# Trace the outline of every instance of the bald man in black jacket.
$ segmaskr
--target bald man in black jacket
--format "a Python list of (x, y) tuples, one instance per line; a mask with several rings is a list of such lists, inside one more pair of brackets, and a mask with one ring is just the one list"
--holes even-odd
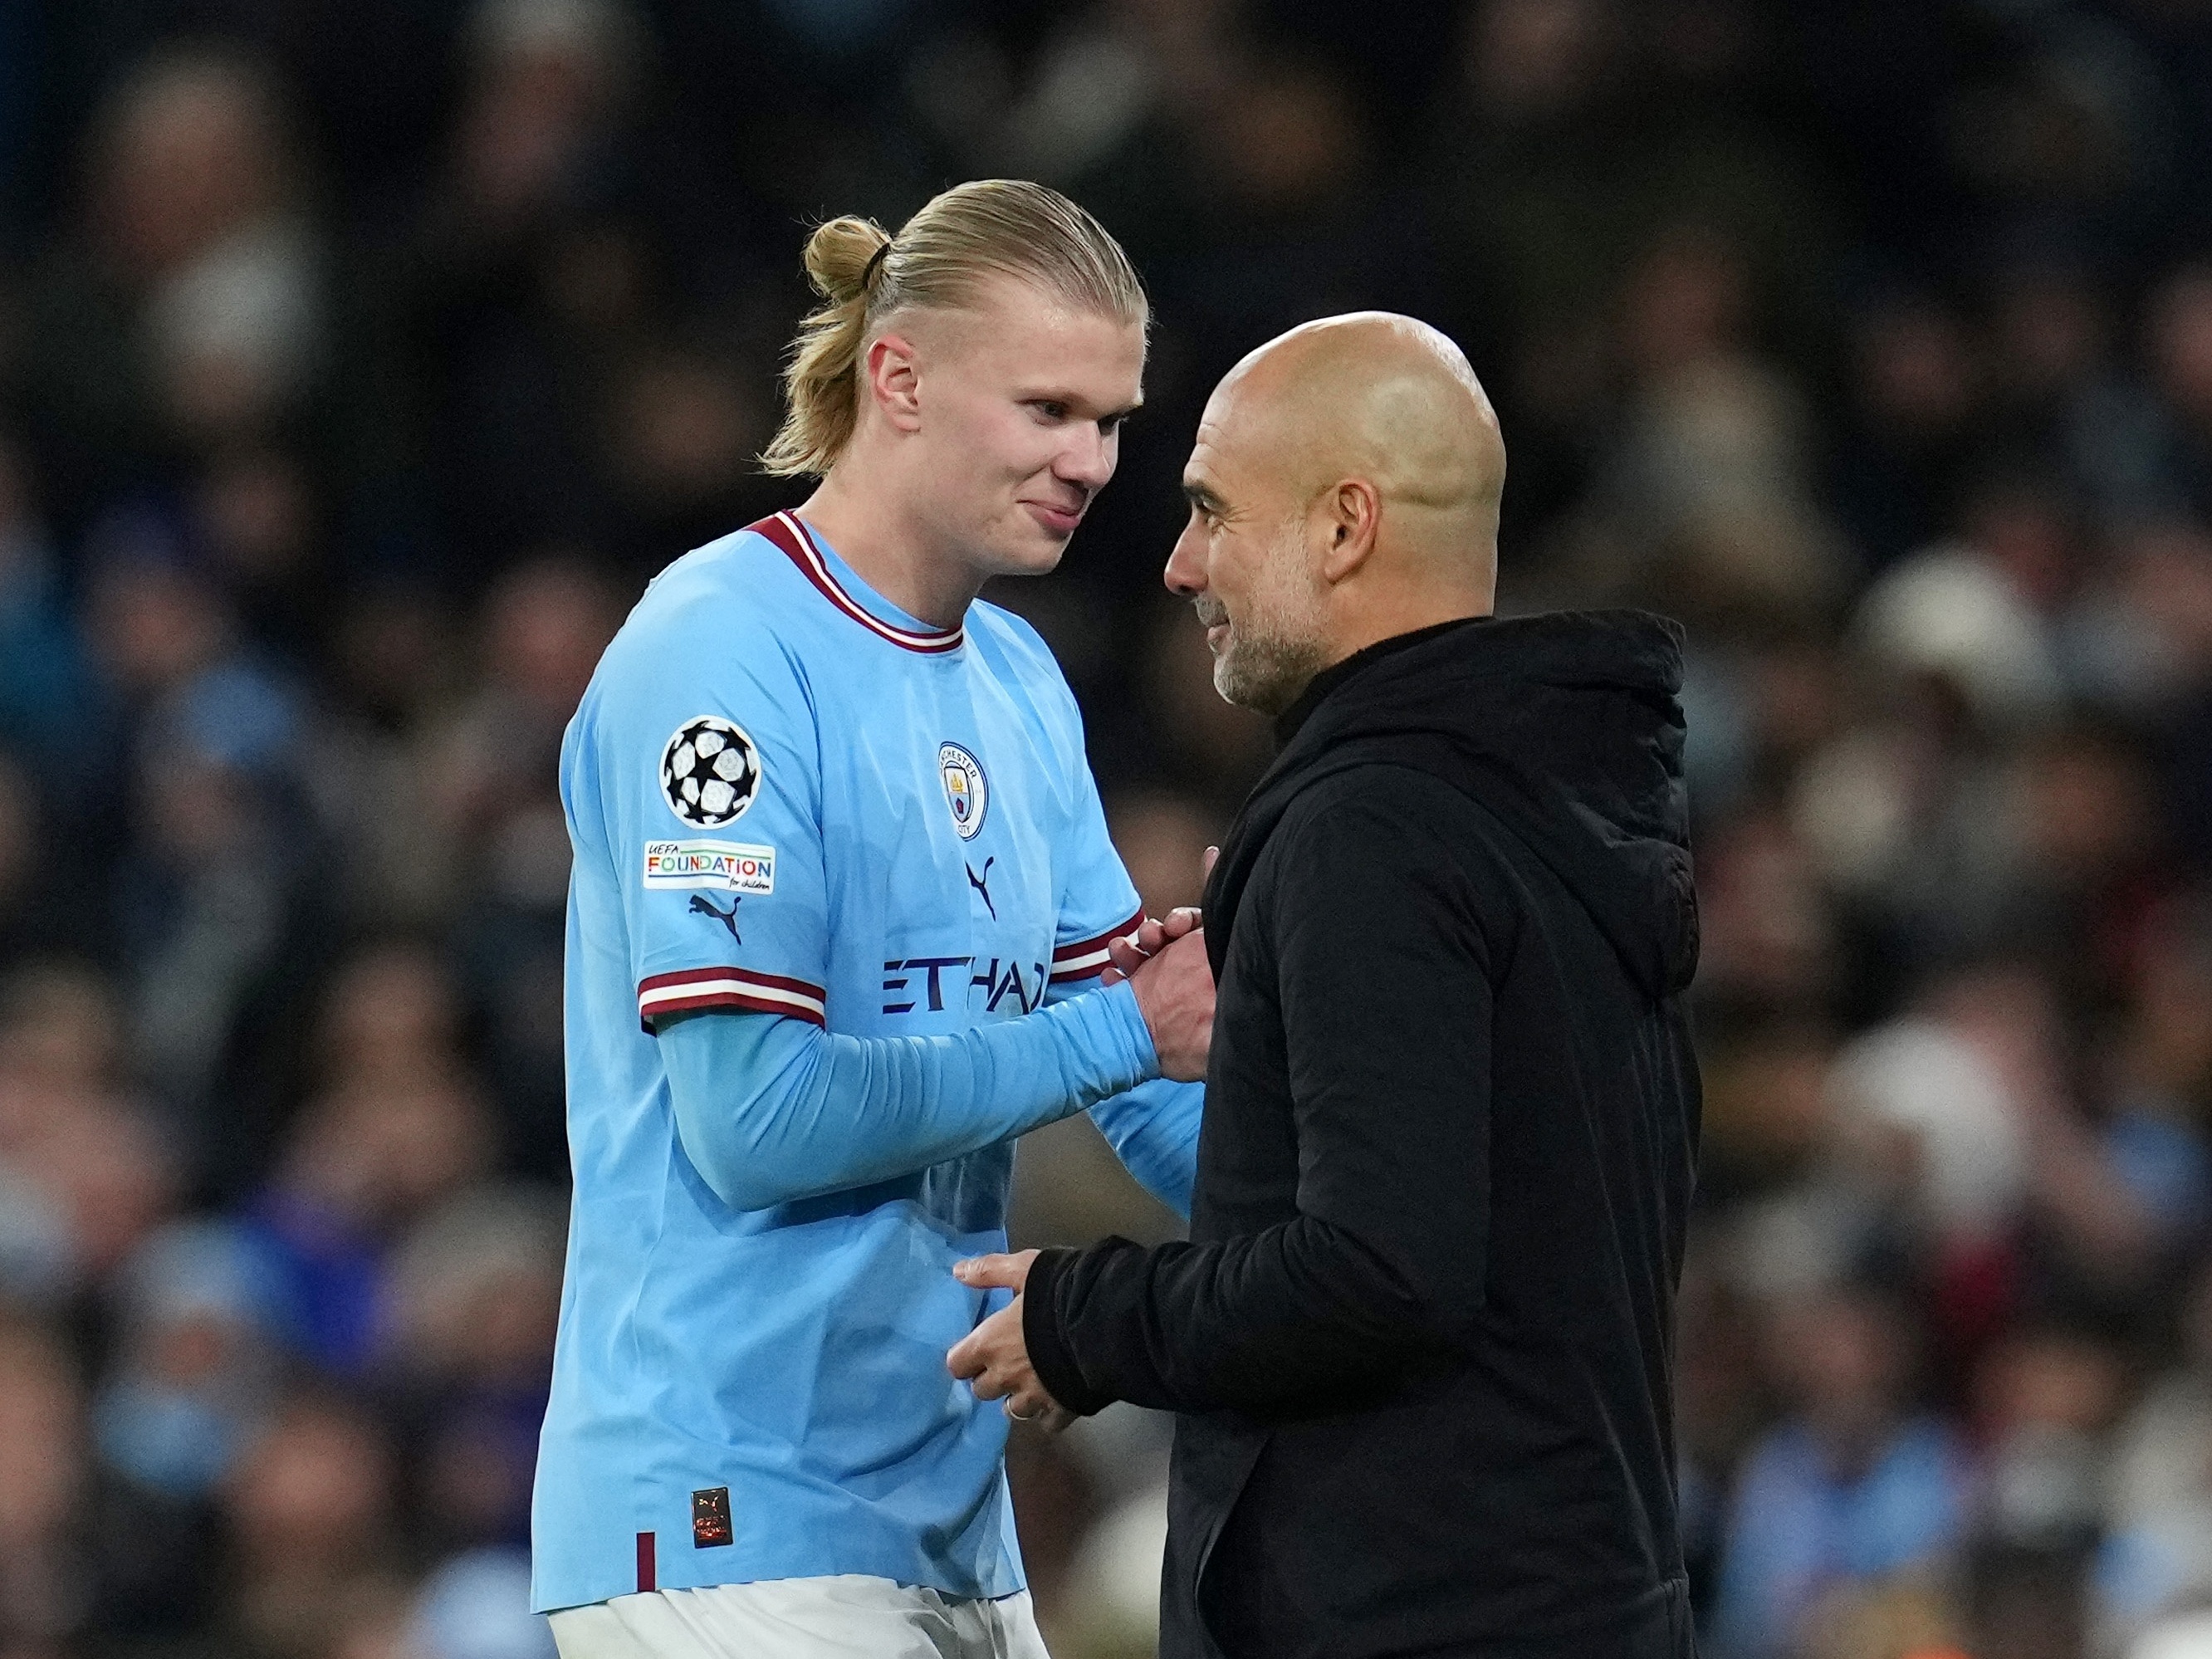
[[(1177, 1411), (1160, 1651), (1168, 1659), (1351, 1659), (1465, 1655), (1529, 1659), (1686, 1659), (1692, 1650), (1672, 1454), (1672, 1313), (1695, 1160), (1698, 1079), (1679, 1000), (1696, 962), (1696, 921), (1680, 775), (1680, 636), (1673, 624), (1632, 612), (1490, 617), (1503, 450), (1487, 401), (1455, 347), (1411, 319), (1368, 313), (1306, 325), (1248, 357), (1214, 394), (1185, 477), (1194, 516), (1168, 567), (1169, 585), (1196, 601), (1224, 696), (1276, 714), (1282, 750), (1232, 828), (1206, 892), (1205, 925), (1219, 989), (1189, 1242), (1145, 1249), (1126, 1241), (965, 1263), (963, 1277), (1022, 1293), (953, 1352), (953, 1368), (1019, 1416), (1092, 1412), (1117, 1399)], [(1121, 960), (1168, 934), (1153, 923)]]

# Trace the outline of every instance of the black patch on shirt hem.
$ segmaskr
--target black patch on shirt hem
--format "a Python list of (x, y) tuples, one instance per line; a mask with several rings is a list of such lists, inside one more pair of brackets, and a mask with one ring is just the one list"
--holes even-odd
[(728, 1487), (694, 1490), (692, 1497), (694, 1547), (700, 1548), (728, 1546), (734, 1540)]

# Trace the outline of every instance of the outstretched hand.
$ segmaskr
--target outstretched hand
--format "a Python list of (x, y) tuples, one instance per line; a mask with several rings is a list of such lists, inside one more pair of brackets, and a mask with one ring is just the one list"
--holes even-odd
[(1109, 964), (1102, 973), (1103, 982), (1110, 985), (1133, 975), (1139, 967), (1174, 941), (1201, 926), (1201, 913), (1197, 907), (1181, 907), (1170, 911), (1165, 919), (1146, 918), (1133, 933), (1108, 940)]
[(956, 1378), (970, 1380), (978, 1400), (1002, 1399), (1009, 1418), (1031, 1423), (1048, 1432), (1058, 1432), (1075, 1419), (1047, 1393), (1030, 1363), (1023, 1332), (1023, 1292), (1029, 1270), (1038, 1252), (1032, 1249), (1015, 1254), (995, 1254), (963, 1260), (954, 1265), (954, 1276), (972, 1290), (1010, 1289), (1017, 1292), (1012, 1304), (986, 1319), (947, 1352), (948, 1367)]

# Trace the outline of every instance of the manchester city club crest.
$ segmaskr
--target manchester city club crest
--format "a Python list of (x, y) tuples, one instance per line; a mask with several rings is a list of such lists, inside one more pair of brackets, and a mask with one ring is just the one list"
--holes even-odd
[(988, 785), (981, 764), (965, 748), (947, 742), (939, 748), (939, 763), (954, 827), (963, 840), (972, 840), (981, 828), (988, 805)]

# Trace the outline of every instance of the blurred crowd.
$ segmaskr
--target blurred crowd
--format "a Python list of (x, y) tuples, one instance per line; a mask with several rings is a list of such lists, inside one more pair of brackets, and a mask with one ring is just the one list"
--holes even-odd
[[(559, 1290), (565, 1188), (559, 990), (566, 863), (553, 756), (595, 657), (647, 576), (687, 548), (796, 498), (757, 474), (810, 219), (860, 210), (893, 224), (947, 181), (1017, 173), (1070, 190), (1129, 246), (1157, 307), (1146, 409), (1061, 573), (1000, 593), (1052, 641), (1082, 699), (1117, 842), (1153, 911), (1196, 899), (1199, 859), (1269, 755), (1265, 726), (1215, 699), (1198, 629), (1158, 587), (1198, 405), (1236, 356), (1296, 320), (1368, 305), (1421, 314), (1460, 338), (1497, 399), (1509, 443), (1503, 605), (1647, 605), (1683, 619), (1705, 961), (1694, 994), (1709, 1102), (1678, 1370), (1684, 1506), (1705, 1648), (1720, 1659), (2187, 1659), (2212, 1653), (2212, 15), (2206, 0), (19, 0), (0, 4), (0, 1659), (544, 1659), (526, 1603), (528, 1492)], [(1040, 1613), (1061, 1659), (1148, 1653), (1162, 1531), (1163, 1425), (1120, 1408), (1058, 1441), (1018, 1435), (1010, 1456)], [(1170, 1231), (1080, 1120), (1024, 1144), (1014, 1230), (1028, 1243)]]

